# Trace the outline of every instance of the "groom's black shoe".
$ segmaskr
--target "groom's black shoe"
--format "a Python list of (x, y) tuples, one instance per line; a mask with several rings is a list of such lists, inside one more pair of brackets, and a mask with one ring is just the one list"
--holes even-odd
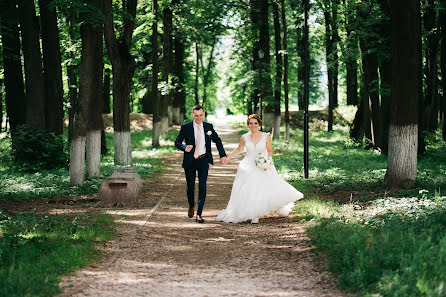
[(191, 218), (194, 216), (194, 208), (193, 207), (189, 207), (188, 212), (188, 217)]
[(197, 222), (200, 223), (204, 223), (204, 219), (200, 216), (197, 216), (196, 219)]

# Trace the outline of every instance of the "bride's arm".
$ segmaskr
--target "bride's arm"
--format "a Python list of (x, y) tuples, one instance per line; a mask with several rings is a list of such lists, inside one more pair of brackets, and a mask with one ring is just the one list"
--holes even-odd
[(268, 134), (266, 142), (266, 146), (268, 154), (272, 157), (273, 155), (273, 150), (271, 138), (269, 134)]
[(229, 154), (228, 159), (232, 159), (233, 158), (242, 152), (245, 144), (244, 142), (244, 138), (245, 137), (241, 136), (240, 141), (237, 147)]

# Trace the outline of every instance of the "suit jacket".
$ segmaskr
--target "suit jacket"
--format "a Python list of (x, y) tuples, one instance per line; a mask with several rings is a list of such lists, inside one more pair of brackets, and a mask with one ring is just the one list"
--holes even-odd
[[(184, 152), (182, 167), (185, 168), (191, 167), (194, 159), (195, 146), (195, 137), (194, 132), (193, 121), (191, 121), (182, 125), (179, 133), (175, 141), (175, 147)], [(203, 127), (205, 135), (205, 144), (208, 163), (213, 164), (213, 159), (211, 151), (211, 140), (216, 144), (219, 154), (220, 158), (226, 156), (226, 154), (221, 140), (211, 124), (203, 121)], [(188, 145), (193, 145), (194, 147), (190, 152), (186, 152), (185, 150)], [(211, 131), (209, 136), (209, 131)], [(182, 142), (185, 141), (185, 144)]]

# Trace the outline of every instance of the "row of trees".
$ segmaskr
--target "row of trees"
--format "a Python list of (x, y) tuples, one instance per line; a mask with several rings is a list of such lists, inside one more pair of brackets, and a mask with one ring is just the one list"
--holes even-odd
[[(62, 132), (64, 101), (68, 107), (70, 130), (70, 175), (72, 184), (83, 184), (84, 155), (87, 156), (87, 177), (98, 176), (102, 123), (101, 113), (113, 110), (115, 164), (131, 164), (129, 113), (133, 110), (153, 114), (153, 146), (157, 147), (172, 123), (182, 123), (189, 105), (204, 104), (206, 111), (215, 108), (216, 61), (219, 37), (231, 30), (235, 42), (228, 82), (233, 88), (233, 104), (247, 113), (263, 113), (266, 131), (272, 131), (274, 139), (280, 136), (280, 107), (285, 106), (286, 135), (289, 139), (289, 102), (295, 100), (300, 108), (304, 107), (304, 81), (309, 80), (310, 97), (317, 98), (321, 50), (326, 59), (328, 88), (328, 130), (333, 129), (333, 111), (339, 104), (339, 97), (346, 97), (346, 104), (359, 105), (350, 136), (360, 141), (365, 137), (370, 140), (369, 146), (387, 152), (388, 143), (392, 78), (401, 74), (392, 70), (392, 29), (395, 14), (392, 1), (376, 0), (289, 0), (211, 1), (185, 0), (76, 0), (70, 1), (52, 0), (0, 0), (0, 12), (6, 109), (14, 145), (14, 130), (23, 123), (33, 129), (44, 129), (57, 135)], [(424, 132), (437, 129), (440, 110), (444, 114), (440, 100), (445, 80), (440, 80), (445, 49), (443, 0), (425, 0), (418, 10), (420, 31), (418, 65), (420, 78), (417, 83), (419, 103), (414, 106), (419, 117), (419, 151), (424, 151)], [(321, 31), (313, 30), (309, 40), (312, 57), (305, 61), (304, 6), (311, 6), (310, 15), (325, 28)], [(345, 85), (345, 96), (338, 91)], [(110, 105), (110, 88), (114, 99)], [(310, 78), (304, 78), (307, 68)]]

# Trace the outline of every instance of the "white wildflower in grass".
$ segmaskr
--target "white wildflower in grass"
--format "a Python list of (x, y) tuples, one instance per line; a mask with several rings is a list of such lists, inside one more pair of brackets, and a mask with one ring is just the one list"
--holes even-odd
[[(382, 218), (390, 219), (395, 216), (401, 216), (416, 219), (416, 220), (429, 215), (440, 209), (446, 209), (446, 197), (440, 197), (434, 200), (422, 198), (413, 197), (411, 198), (388, 198), (375, 200), (368, 208), (360, 212), (359, 216), (366, 221), (372, 221), (376, 224), (381, 224), (385, 223)], [(422, 194), (428, 191), (426, 190), (421, 190), (420, 193)]]
[(255, 161), (257, 167), (266, 171), (267, 170), (274, 164), (271, 156), (268, 155), (270, 154), (264, 153), (259, 153)]

